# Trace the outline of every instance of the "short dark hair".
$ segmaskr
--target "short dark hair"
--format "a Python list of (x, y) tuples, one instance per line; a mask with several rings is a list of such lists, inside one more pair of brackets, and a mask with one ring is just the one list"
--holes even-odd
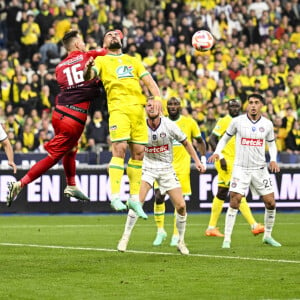
[(68, 49), (69, 45), (72, 40), (78, 36), (79, 32), (77, 30), (74, 30), (67, 32), (64, 36), (62, 40), (63, 44), (66, 49)]
[(259, 99), (265, 106), (265, 100), (263, 96), (259, 94), (255, 93), (248, 95), (247, 100), (249, 100), (251, 98), (256, 98)]
[(180, 105), (180, 100), (179, 99), (175, 97), (172, 97), (168, 99), (167, 103), (168, 105), (171, 101), (175, 101), (176, 102)]

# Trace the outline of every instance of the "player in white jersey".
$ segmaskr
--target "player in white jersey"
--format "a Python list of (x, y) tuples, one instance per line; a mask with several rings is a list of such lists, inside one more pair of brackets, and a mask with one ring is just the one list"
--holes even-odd
[(17, 168), (15, 163), (14, 162), (14, 156), (13, 149), (6, 133), (1, 124), (0, 125), (0, 143), (2, 144), (2, 148), (3, 148), (6, 154), (8, 161), (8, 165), (13, 168), (13, 171), (14, 175), (17, 171)]
[(205, 172), (205, 167), (200, 161), (196, 152), (191, 143), (187, 141), (186, 135), (182, 132), (176, 124), (167, 118), (160, 116), (158, 112), (154, 110), (153, 102), (150, 98), (146, 106), (148, 131), (148, 143), (145, 148), (145, 152), (142, 170), (142, 179), (139, 196), (140, 202), (132, 201), (128, 201), (129, 210), (123, 235), (118, 245), (117, 249), (122, 252), (126, 250), (130, 235), (138, 217), (147, 219), (147, 215), (143, 211), (142, 206), (149, 191), (153, 186), (155, 180), (157, 182), (162, 194), (168, 193), (176, 211), (176, 223), (179, 234), (179, 240), (176, 248), (183, 254), (186, 255), (190, 253), (185, 244), (184, 239), (187, 215), (186, 210), (186, 206), (179, 181), (172, 166), (173, 156), (173, 140), (176, 140), (184, 145), (187, 151), (192, 157), (199, 172)]
[(265, 143), (268, 142), (270, 158), (269, 168), (271, 172), (279, 172), (280, 169), (276, 161), (277, 153), (273, 126), (272, 122), (261, 115), (261, 109), (264, 104), (264, 98), (258, 94), (252, 94), (248, 96), (248, 109), (247, 114), (239, 116), (233, 119), (226, 132), (220, 140), (214, 153), (207, 161), (213, 162), (219, 158), (222, 150), (232, 136), (236, 135), (235, 150), (236, 154), (234, 164), (230, 185), (230, 205), (226, 213), (224, 239), (222, 248), (230, 248), (231, 237), (241, 199), (245, 194), (249, 186), (253, 194), (257, 194), (261, 197), (265, 204), (265, 214), (264, 218), (265, 226), (265, 230), (263, 238), (263, 243), (280, 248), (281, 244), (274, 240), (271, 235), (275, 220), (276, 210), (276, 206), (273, 187), (265, 158)]

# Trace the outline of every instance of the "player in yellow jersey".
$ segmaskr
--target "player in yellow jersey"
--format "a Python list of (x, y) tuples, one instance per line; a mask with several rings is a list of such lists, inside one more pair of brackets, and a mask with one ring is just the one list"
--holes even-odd
[[(181, 115), (181, 111), (180, 100), (172, 96), (167, 102), (168, 117), (177, 124), (180, 129), (185, 133), (189, 142), (197, 141), (198, 150), (201, 155), (201, 161), (206, 167), (206, 159), (205, 155), (206, 149), (206, 145), (202, 137), (197, 123), (191, 118)], [(181, 143), (174, 141), (173, 146), (173, 166), (181, 185), (183, 196), (190, 196), (191, 194), (190, 176), (191, 160), (190, 156), (183, 145)], [(155, 246), (160, 246), (167, 236), (168, 235), (164, 229), (165, 199), (165, 195), (161, 195), (160, 191), (156, 185), (154, 186), (155, 192), (154, 217), (157, 227), (157, 234), (153, 244)], [(176, 218), (174, 218), (174, 226), (173, 233), (170, 245), (173, 246), (177, 246), (179, 236), (176, 224)]]
[[(212, 205), (210, 218), (208, 227), (205, 233), (206, 236), (210, 236), (223, 237), (223, 235), (216, 226), (220, 215), (222, 211), (223, 205), (227, 197), (228, 193), (234, 160), (235, 152), (235, 137), (232, 137), (222, 152), (223, 157), (219, 160), (215, 162), (215, 167), (218, 173), (218, 188), (217, 195), (214, 197)], [(229, 113), (223, 118), (219, 119), (208, 141), (214, 151), (219, 140), (223, 135), (231, 122), (232, 118), (238, 116), (241, 110), (241, 104), (239, 100), (235, 99), (230, 99), (228, 102), (228, 109)], [(244, 217), (251, 226), (251, 230), (254, 235), (257, 235), (264, 232), (264, 226), (256, 222), (253, 216), (245, 197), (243, 197), (241, 201), (239, 209)]]
[(145, 111), (146, 97), (142, 92), (140, 81), (141, 79), (154, 98), (154, 111), (162, 111), (160, 92), (158, 87), (151, 75), (138, 59), (122, 53), (122, 32), (118, 30), (110, 30), (104, 34), (103, 48), (108, 50), (106, 59), (95, 59), (93, 68), (102, 81), (107, 95), (109, 118), (109, 126), (110, 136), (112, 143), (112, 158), (109, 165), (109, 177), (111, 188), (111, 205), (117, 212), (127, 208), (120, 198), (120, 190), (121, 180), (124, 173), (124, 160), (127, 146), (129, 146), (131, 156), (128, 162), (126, 171), (129, 178), (130, 190), (130, 197), (128, 201), (128, 207), (138, 211), (140, 203), (138, 197), (141, 179), (142, 167), (142, 162), (144, 154), (144, 146), (148, 140)]

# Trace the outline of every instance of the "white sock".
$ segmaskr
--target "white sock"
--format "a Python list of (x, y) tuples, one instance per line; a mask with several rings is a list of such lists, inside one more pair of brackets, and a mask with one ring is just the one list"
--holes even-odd
[(138, 220), (138, 217), (136, 213), (131, 209), (129, 209), (126, 221), (124, 230), (123, 237), (127, 237), (129, 238), (137, 220)]
[(184, 241), (184, 238), (186, 226), (187, 214), (183, 216), (176, 213), (176, 226), (178, 230), (179, 236), (179, 241)]
[(139, 195), (133, 194), (131, 195), (130, 196), (130, 200), (135, 201), (139, 201)]
[(276, 209), (273, 210), (265, 209), (265, 213), (264, 218), (265, 227), (264, 238), (268, 238), (272, 236), (271, 235), (275, 221), (276, 211)]
[(224, 241), (230, 242), (231, 241), (231, 237), (233, 229), (235, 223), (236, 217), (238, 210), (230, 207), (229, 206), (226, 213), (225, 224), (224, 237)]

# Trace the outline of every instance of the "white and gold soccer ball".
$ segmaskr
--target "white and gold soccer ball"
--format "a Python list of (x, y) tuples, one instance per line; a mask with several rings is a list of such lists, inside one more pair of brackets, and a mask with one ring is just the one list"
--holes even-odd
[(214, 43), (214, 39), (212, 35), (209, 31), (205, 30), (200, 30), (196, 32), (195, 32), (192, 37), (192, 45), (196, 50), (201, 51), (207, 51), (211, 49), (213, 47)]

